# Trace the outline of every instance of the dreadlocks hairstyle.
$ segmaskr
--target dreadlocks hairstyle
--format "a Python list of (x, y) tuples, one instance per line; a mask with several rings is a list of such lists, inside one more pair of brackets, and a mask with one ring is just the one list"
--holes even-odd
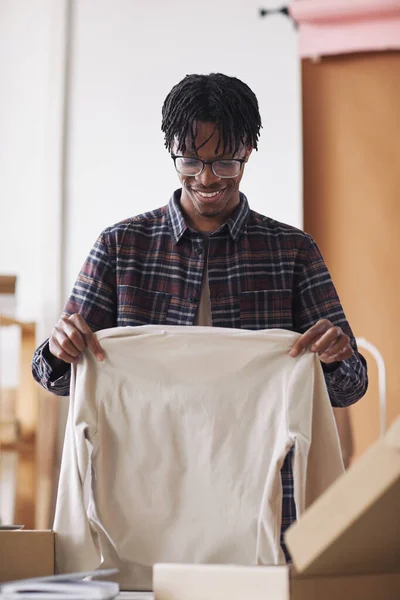
[(242, 143), (257, 150), (257, 145), (260, 129), (262, 127), (257, 98), (250, 88), (239, 79), (219, 73), (214, 73), (207, 75), (190, 74), (174, 86), (166, 98), (162, 110), (162, 124), (161, 128), (165, 136), (165, 146), (171, 153), (174, 142), (178, 143), (177, 151), (183, 153), (187, 150), (186, 141), (191, 140), (191, 151), (198, 150), (195, 146), (196, 130), (196, 121), (211, 122), (215, 124), (215, 129), (218, 133), (216, 155), (223, 141), (222, 153), (229, 152), (236, 153)]

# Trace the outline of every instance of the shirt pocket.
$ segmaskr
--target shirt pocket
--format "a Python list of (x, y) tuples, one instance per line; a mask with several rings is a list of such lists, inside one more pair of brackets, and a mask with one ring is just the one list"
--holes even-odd
[(266, 290), (248, 291), (240, 293), (240, 310), (241, 328), (253, 330), (268, 329), (276, 328), (289, 330), (293, 330), (292, 295), (291, 290), (286, 290)]
[(171, 295), (166, 293), (147, 290), (138, 287), (127, 285), (118, 286), (118, 326), (135, 326), (151, 324), (165, 324), (171, 299)]

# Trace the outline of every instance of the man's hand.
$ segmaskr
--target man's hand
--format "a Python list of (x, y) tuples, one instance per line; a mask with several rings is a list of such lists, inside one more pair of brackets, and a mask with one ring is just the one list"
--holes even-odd
[(334, 326), (328, 319), (323, 319), (319, 321), (299, 338), (292, 347), (289, 353), (291, 357), (296, 357), (302, 352), (308, 349), (312, 352), (318, 353), (322, 363), (329, 364), (350, 358), (354, 353), (350, 344), (350, 340), (349, 336), (345, 334), (340, 327)]
[(74, 363), (82, 351), (88, 346), (98, 360), (102, 361), (105, 357), (104, 353), (97, 339), (81, 315), (75, 314), (68, 317), (61, 317), (52, 332), (49, 342), (49, 348), (51, 353), (59, 359), (67, 363)]

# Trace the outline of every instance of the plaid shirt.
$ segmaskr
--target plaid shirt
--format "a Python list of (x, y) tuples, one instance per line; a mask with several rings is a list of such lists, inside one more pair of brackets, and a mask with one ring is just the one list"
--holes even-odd
[[(245, 196), (241, 193), (241, 202), (235, 212), (220, 229), (211, 235), (209, 242), (208, 269), (212, 321), (214, 326), (257, 330), (275, 328), (304, 332), (322, 318), (329, 319), (351, 337), (354, 357), (332, 366), (323, 366), (332, 406), (347, 406), (362, 398), (367, 388), (367, 372), (365, 359), (357, 352), (356, 343), (323, 259), (315, 243), (308, 234), (250, 210)], [(94, 331), (117, 326), (135, 326), (147, 324), (193, 325), (200, 297), (204, 262), (204, 240), (202, 234), (191, 229), (186, 224), (180, 208), (178, 189), (167, 206), (126, 220), (102, 232), (83, 266), (63, 313), (67, 315), (79, 312)], [(42, 386), (59, 395), (69, 395), (70, 367), (54, 369), (47, 339), (36, 351), (33, 360), (33, 375)], [(282, 468), (283, 498), (282, 533), (296, 518), (290, 453)]]

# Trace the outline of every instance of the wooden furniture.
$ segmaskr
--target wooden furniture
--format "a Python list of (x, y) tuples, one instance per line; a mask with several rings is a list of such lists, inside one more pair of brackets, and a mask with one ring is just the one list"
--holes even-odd
[[(400, 386), (400, 372), (397, 362), (398, 300), (400, 288), (398, 275), (400, 216), (399, 190), (400, 186), (400, 121), (399, 117), (400, 95), (400, 51), (382, 51), (322, 58), (319, 62), (302, 60), (304, 196), (304, 227), (316, 240), (326, 260), (348, 318), (357, 337), (364, 336), (380, 351), (386, 364), (387, 382), (387, 425), (391, 424), (400, 412), (398, 393)], [(366, 397), (349, 409), (353, 429), (355, 457), (359, 456), (380, 436), (378, 373), (374, 358), (366, 352), (369, 368), (370, 387)]]
[(35, 323), (20, 321), (6, 315), (0, 315), (0, 327), (17, 327), (20, 332), (20, 384), (16, 390), (2, 390), (1, 403), (3, 414), (3, 423), (7, 422), (8, 428), (4, 427), (0, 433), (0, 453), (3, 457), (7, 453), (15, 452), (17, 456), (17, 471), (16, 498), (14, 522), (25, 525), (28, 529), (44, 529), (51, 526), (53, 510), (54, 482), (54, 465), (58, 424), (58, 409), (57, 398), (41, 389), (31, 375), (31, 361), (36, 346)]
[(20, 385), (13, 393), (15, 406), (11, 406), (11, 391), (8, 391), (8, 414), (12, 415), (12, 419), (15, 426), (15, 436), (2, 437), (0, 444), (0, 450), (2, 454), (6, 452), (16, 452), (18, 457), (17, 468), (17, 482), (16, 501), (14, 521), (23, 524), (27, 527), (33, 528), (35, 524), (35, 496), (36, 460), (36, 435), (38, 420), (38, 391), (30, 371), (30, 364), (35, 345), (35, 325), (31, 323), (25, 323), (8, 316), (0, 315), (0, 327), (6, 327), (17, 326), (20, 331)]

